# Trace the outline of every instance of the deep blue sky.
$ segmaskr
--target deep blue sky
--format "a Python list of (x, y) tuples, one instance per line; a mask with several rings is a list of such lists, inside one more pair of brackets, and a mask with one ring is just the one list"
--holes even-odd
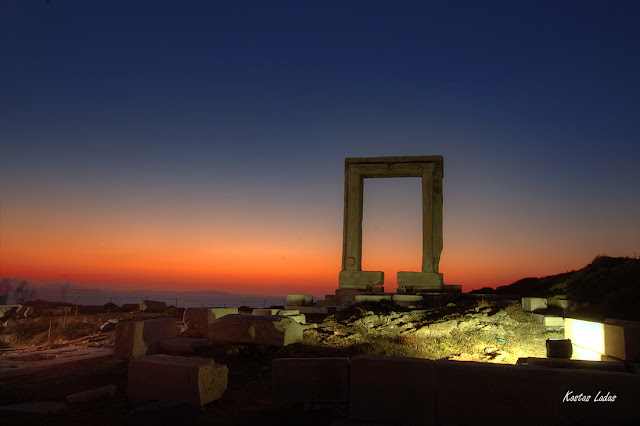
[[(4, 268), (15, 274), (30, 255), (34, 264), (49, 250), (12, 252), (22, 227), (40, 226), (53, 242), (65, 243), (46, 233), (65, 226), (53, 213), (78, 212), (86, 222), (106, 206), (138, 210), (139, 216), (121, 216), (119, 224), (131, 233), (145, 211), (181, 210), (163, 222), (167, 229), (178, 223), (202, 220), (221, 203), (235, 203), (251, 221), (251, 211), (267, 217), (260, 226), (296, 221), (302, 235), (317, 227), (335, 232), (335, 275), (340, 266), (343, 162), (345, 157), (404, 155), (443, 155), (445, 159), (445, 251), (443, 255), (445, 274), (469, 285), (478, 265), (491, 265), (477, 272), (478, 283), (490, 284), (582, 266), (596, 254), (627, 255), (639, 249), (640, 185), (640, 1), (437, 2), (382, 1), (223, 1), (3, 1), (0, 5), (0, 174)], [(413, 185), (406, 190), (399, 184), (372, 183), (383, 192), (368, 197), (368, 229), (420, 224), (418, 215), (402, 218), (402, 211), (419, 207)], [(413, 231), (398, 231), (397, 251), (408, 251)], [(507, 257), (520, 259), (511, 275), (495, 274)], [(238, 216), (232, 207), (220, 222)], [(302, 242), (314, 245), (310, 233)], [(371, 242), (371, 254), (381, 245)]]

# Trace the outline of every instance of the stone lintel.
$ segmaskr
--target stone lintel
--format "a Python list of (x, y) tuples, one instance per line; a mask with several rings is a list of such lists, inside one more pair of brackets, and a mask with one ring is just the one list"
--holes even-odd
[(443, 288), (443, 274), (434, 272), (411, 272), (401, 271), (397, 273), (397, 279), (398, 287), (428, 288), (435, 288), (439, 289)]
[[(405, 166), (409, 165), (409, 167), (416, 164), (422, 165), (426, 163), (434, 163), (434, 173), (442, 178), (443, 172), (443, 156), (439, 155), (433, 156), (402, 156), (380, 157), (350, 158), (345, 158), (345, 168), (356, 166), (360, 167), (364, 165), (384, 166), (387, 171), (382, 177), (390, 177), (394, 175), (394, 169), (397, 171), (403, 170)], [(395, 175), (397, 177), (401, 176)]]
[(430, 170), (432, 174), (434, 169), (433, 163), (420, 164), (422, 163), (393, 163), (389, 165), (385, 164), (356, 164), (349, 166), (350, 173), (360, 175), (364, 178), (381, 178), (404, 177), (420, 177), (428, 170)]
[(384, 273), (380, 271), (346, 271), (342, 270), (339, 275), (339, 287), (342, 288), (366, 289), (368, 287), (383, 285), (384, 281)]

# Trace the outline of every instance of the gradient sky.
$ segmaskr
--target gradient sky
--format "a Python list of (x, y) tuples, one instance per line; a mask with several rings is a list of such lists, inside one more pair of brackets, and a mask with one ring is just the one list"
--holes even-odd
[[(334, 291), (341, 265), (344, 157), (444, 155), (444, 248), (440, 266), (446, 284), (462, 284), (464, 290), (507, 284), (524, 277), (554, 274), (582, 267), (599, 254), (631, 256), (640, 250), (640, 1), (435, 2), (391, 1), (123, 1), (3, 0), (0, 11), (0, 276), (52, 283), (67, 277), (72, 284), (105, 288), (216, 289), (239, 293), (323, 295)], [(409, 178), (365, 180), (363, 269), (385, 271), (386, 291), (395, 291), (398, 270), (418, 271), (421, 264), (420, 180)]]

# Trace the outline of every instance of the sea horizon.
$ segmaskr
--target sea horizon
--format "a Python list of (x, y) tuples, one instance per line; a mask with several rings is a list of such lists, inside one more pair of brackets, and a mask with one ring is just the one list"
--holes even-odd
[(119, 306), (126, 304), (137, 304), (144, 300), (151, 300), (164, 302), (169, 306), (175, 306), (179, 308), (194, 307), (233, 307), (246, 306), (254, 308), (285, 305), (287, 296), (272, 296), (253, 294), (246, 295), (229, 293), (217, 290), (180, 291), (176, 290), (131, 290), (97, 289), (77, 287), (70, 287), (66, 289), (59, 287), (38, 286), (33, 288), (35, 292), (35, 300), (41, 300), (91, 306), (104, 305), (110, 302)]

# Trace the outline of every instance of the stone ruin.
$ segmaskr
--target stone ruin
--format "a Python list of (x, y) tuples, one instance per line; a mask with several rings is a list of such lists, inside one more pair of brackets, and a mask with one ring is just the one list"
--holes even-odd
[[(414, 156), (410, 157), (345, 158), (345, 181), (342, 270), (339, 275), (339, 286), (334, 295), (327, 295), (324, 301), (319, 301), (318, 305), (331, 306), (340, 306), (357, 302), (391, 300), (401, 305), (421, 304), (427, 299), (438, 302), (444, 302), (461, 292), (461, 286), (453, 285), (444, 285), (443, 276), (439, 271), (439, 264), (443, 246), (443, 193), (442, 189), (443, 173), (443, 156)], [(368, 178), (393, 178), (396, 177), (417, 177), (422, 179), (423, 247), (421, 271), (401, 271), (397, 273), (398, 293), (384, 293), (384, 273), (380, 271), (362, 271), (362, 241), (363, 195), (364, 181)]]

